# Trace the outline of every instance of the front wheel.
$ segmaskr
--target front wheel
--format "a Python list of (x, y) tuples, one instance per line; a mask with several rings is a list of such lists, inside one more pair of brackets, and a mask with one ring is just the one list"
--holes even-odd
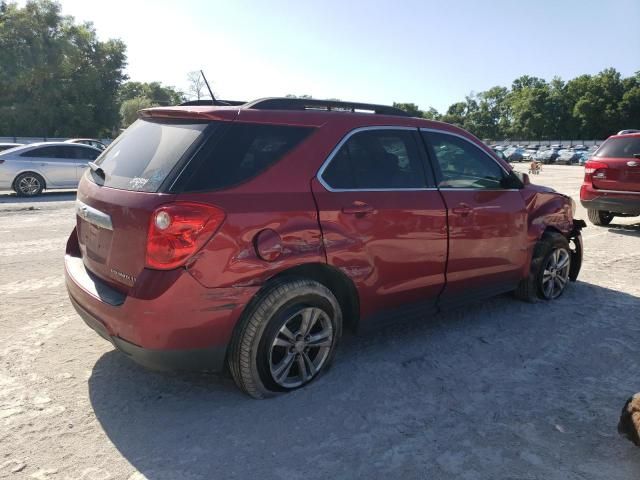
[(568, 240), (562, 235), (556, 232), (550, 232), (545, 234), (535, 247), (528, 277), (520, 282), (515, 292), (516, 296), (522, 300), (533, 301), (537, 298), (549, 301), (560, 297), (567, 287), (570, 280), (572, 257)]
[(233, 378), (239, 388), (254, 398), (265, 398), (299, 388), (313, 381), (331, 365), (342, 330), (342, 315), (338, 302), (330, 290), (318, 282), (304, 279), (292, 279), (276, 283), (266, 289), (252, 302), (238, 327), (230, 346), (228, 361)]
[(614, 217), (613, 213), (607, 211), (591, 209), (587, 210), (588, 217), (591, 222), (592, 223), (597, 226), (605, 226), (610, 224)]

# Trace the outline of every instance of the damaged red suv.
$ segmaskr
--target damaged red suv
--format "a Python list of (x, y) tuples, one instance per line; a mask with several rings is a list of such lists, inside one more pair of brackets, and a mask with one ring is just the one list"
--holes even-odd
[(444, 309), (509, 291), (526, 300), (555, 300), (578, 275), (582, 259), (581, 222), (573, 219), (574, 205), (570, 198), (529, 182), (468, 132), (447, 124), (414, 118), (393, 107), (317, 100), (265, 99), (239, 105), (190, 105), (142, 110), (140, 118), (109, 146), (80, 181), (77, 200), (77, 224), (68, 241), (65, 259), (66, 282), (71, 302), (88, 325), (138, 363), (157, 369), (229, 370), (240, 388), (258, 399), (301, 387), (318, 377), (331, 364), (343, 329), (356, 330), (392, 320), (426, 317)]

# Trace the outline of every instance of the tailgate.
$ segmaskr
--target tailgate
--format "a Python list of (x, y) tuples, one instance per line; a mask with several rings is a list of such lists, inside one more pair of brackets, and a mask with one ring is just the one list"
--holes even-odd
[(99, 186), (83, 178), (79, 188), (76, 206), (77, 234), (83, 261), (88, 270), (122, 292), (128, 292), (135, 282), (140, 273), (144, 269), (148, 228), (152, 212), (160, 205), (171, 201), (175, 195), (120, 190)]
[(640, 193), (640, 159), (632, 158), (599, 158), (596, 160), (607, 164), (608, 168), (600, 170), (592, 179), (593, 186), (597, 189)]

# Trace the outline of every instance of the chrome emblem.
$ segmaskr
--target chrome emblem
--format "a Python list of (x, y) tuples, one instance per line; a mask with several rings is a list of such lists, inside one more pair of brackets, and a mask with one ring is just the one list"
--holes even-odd
[(628, 161), (627, 164), (627, 166), (632, 167), (638, 166), (640, 164), (636, 161)]

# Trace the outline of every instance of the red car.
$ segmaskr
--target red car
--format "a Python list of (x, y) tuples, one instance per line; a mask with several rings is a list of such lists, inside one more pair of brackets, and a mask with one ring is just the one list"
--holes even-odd
[(469, 133), (451, 125), (410, 117), (394, 107), (314, 100), (266, 99), (238, 106), (183, 106), (142, 110), (140, 119), (110, 145), (81, 180), (77, 198), (77, 224), (68, 241), (65, 260), (66, 282), (71, 302), (88, 325), (140, 364), (159, 369), (229, 369), (239, 388), (258, 399), (294, 389), (311, 382), (331, 364), (343, 329), (357, 330), (394, 319), (423, 318), (440, 310), (513, 290), (519, 298), (555, 300), (577, 276), (582, 262), (581, 221), (573, 221), (574, 202), (548, 188), (532, 185)]
[(620, 132), (620, 134), (609, 137), (600, 147), (591, 159), (585, 163), (585, 177), (580, 193), (581, 204), (587, 209), (589, 220), (596, 225), (608, 225), (616, 216), (623, 217), (636, 216), (640, 215), (640, 131), (635, 130), (630, 133)]

